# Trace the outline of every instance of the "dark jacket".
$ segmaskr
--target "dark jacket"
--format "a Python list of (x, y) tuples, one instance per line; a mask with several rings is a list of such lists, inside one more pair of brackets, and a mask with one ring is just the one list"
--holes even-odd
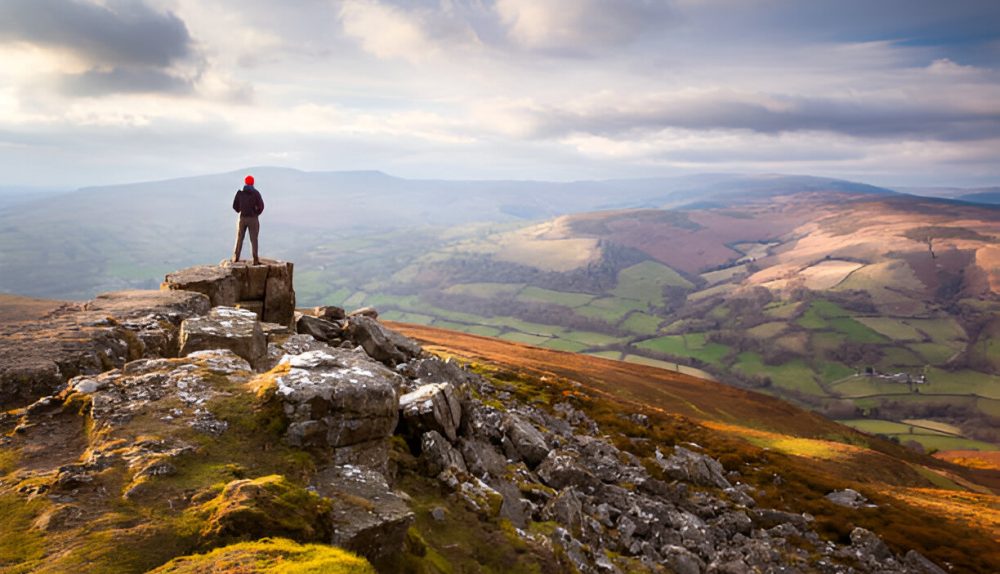
[(264, 210), (264, 203), (261, 194), (251, 185), (245, 185), (241, 190), (237, 191), (236, 195), (233, 201), (233, 209), (245, 217), (253, 216), (254, 217), (260, 215)]

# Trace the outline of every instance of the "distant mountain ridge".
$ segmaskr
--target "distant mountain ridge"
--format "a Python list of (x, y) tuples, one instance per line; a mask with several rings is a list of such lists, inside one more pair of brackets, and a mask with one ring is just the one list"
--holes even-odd
[(574, 213), (609, 209), (678, 207), (704, 201), (732, 202), (809, 191), (825, 191), (888, 195), (891, 190), (840, 180), (802, 176), (749, 176), (718, 174), (669, 178), (570, 182), (405, 180), (378, 171), (306, 172), (288, 168), (254, 167), (232, 172), (125, 185), (94, 187), (0, 207), (0, 292), (61, 299), (85, 299), (107, 289), (153, 287), (164, 273), (202, 261), (226, 258), (232, 246), (233, 220), (230, 203), (245, 174), (254, 173), (268, 208), (262, 219), (264, 250), (276, 257), (303, 260), (318, 247), (346, 239), (389, 233), (411, 238), (413, 231), (477, 224), (509, 225)]

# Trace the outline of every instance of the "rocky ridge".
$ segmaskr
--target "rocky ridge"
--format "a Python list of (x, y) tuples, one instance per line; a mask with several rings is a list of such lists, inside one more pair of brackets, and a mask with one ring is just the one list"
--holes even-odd
[[(417, 481), (436, 483), (441, 502), (430, 514), (443, 525), (463, 511), (502, 526), (541, 563), (565, 572), (677, 572), (682, 573), (823, 572), (939, 573), (944, 571), (913, 550), (898, 556), (870, 531), (857, 527), (846, 545), (823, 539), (810, 516), (757, 506), (754, 489), (694, 444), (656, 447), (645, 458), (615, 444), (595, 420), (570, 400), (545, 405), (520, 400), (502, 385), (452, 361), (440, 359), (380, 323), (371, 311), (349, 315), (336, 308), (322, 308), (262, 323), (256, 309), (231, 307), (233, 273), (201, 270), (198, 294), (180, 289), (179, 272), (162, 292), (133, 292), (104, 295), (85, 305), (59, 309), (45, 325), (3, 327), (0, 347), (19, 351), (34, 345), (51, 352), (34, 354), (29, 368), (0, 370), (5, 400), (0, 447), (17, 455), (16, 469), (0, 468), (0, 497), (30, 505), (28, 528), (59, 541), (59, 533), (101, 532), (159, 543), (157, 552), (117, 571), (142, 571), (184, 554), (268, 536), (334, 544), (364, 555), (380, 572), (438, 572), (414, 525), (413, 495), (400, 486)], [(24, 556), (25, 571), (65, 571), (81, 542), (64, 542), (54, 561)], [(863, 504), (856, 496), (831, 493), (834, 499)], [(139, 515), (158, 517), (155, 525), (141, 523)], [(124, 503), (145, 511), (111, 510)]]

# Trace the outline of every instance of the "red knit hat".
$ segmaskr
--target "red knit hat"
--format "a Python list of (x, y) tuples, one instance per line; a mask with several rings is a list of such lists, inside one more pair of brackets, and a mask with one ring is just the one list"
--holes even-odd
[(245, 177), (245, 184), (248, 185), (253, 185), (254, 183), (254, 177), (251, 175), (249, 175)]

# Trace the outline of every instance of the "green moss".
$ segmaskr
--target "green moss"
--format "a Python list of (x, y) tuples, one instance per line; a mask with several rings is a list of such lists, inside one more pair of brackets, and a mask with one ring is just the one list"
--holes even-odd
[(329, 522), (326, 518), (331, 509), (331, 503), (316, 494), (289, 482), (284, 476), (270, 475), (251, 480), (246, 479), (233, 481), (226, 485), (217, 496), (187, 512), (205, 520), (200, 534), (204, 539), (217, 540), (251, 539), (266, 535), (277, 535), (289, 537), (301, 541), (314, 541), (328, 539), (331, 534)]
[(0, 477), (7, 474), (18, 468), (20, 457), (19, 453), (15, 450), (6, 447), (4, 450), (0, 450)]
[(274, 538), (266, 538), (253, 542), (244, 542), (216, 549), (208, 553), (177, 558), (154, 570), (149, 574), (201, 574), (207, 572), (220, 574), (375, 574), (375, 570), (366, 560), (340, 548), (316, 544), (301, 545), (286, 539)]
[(42, 499), (26, 501), (15, 495), (0, 495), (0, 571), (12, 573), (28, 572), (33, 570), (32, 565), (37, 563), (44, 555), (44, 537), (41, 531), (30, 528), (32, 523), (46, 506)]

